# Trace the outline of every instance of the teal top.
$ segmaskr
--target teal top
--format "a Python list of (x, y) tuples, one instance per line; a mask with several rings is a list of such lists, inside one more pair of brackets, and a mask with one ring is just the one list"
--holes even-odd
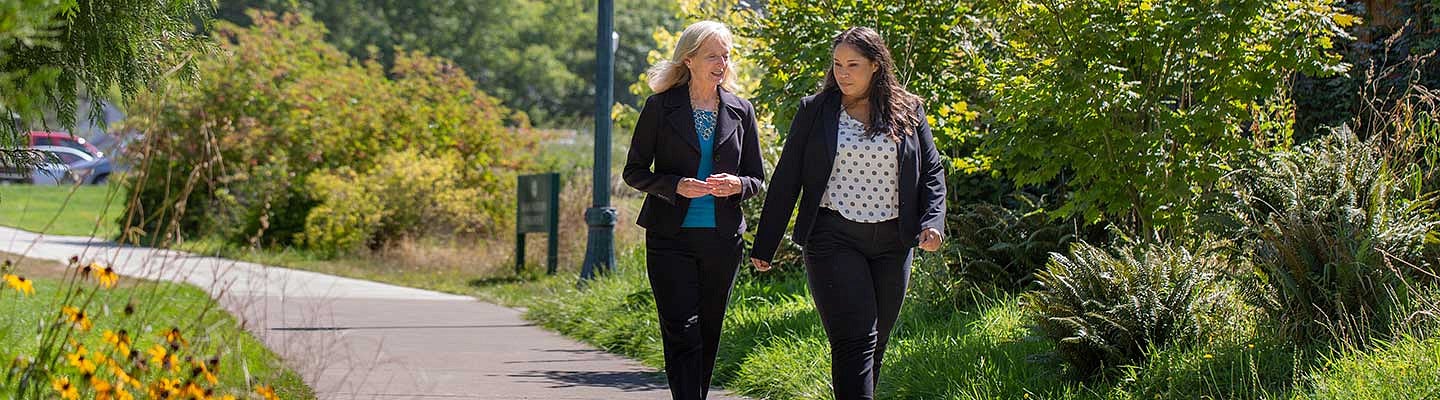
[[(715, 111), (701, 110), (694, 110), (694, 119), (700, 150), (700, 161), (695, 178), (703, 181), (711, 175), (713, 168), (713, 146), (717, 115)], [(685, 218), (681, 226), (683, 228), (716, 228), (715, 205), (715, 197), (710, 195), (691, 199)]]

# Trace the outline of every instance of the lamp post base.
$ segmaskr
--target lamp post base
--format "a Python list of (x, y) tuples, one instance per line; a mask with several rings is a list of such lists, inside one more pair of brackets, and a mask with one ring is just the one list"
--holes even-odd
[(586, 253), (580, 277), (582, 281), (593, 279), (596, 275), (610, 272), (615, 266), (614, 240), (613, 229), (618, 218), (618, 211), (612, 207), (594, 207), (587, 209), (585, 217), (589, 228)]

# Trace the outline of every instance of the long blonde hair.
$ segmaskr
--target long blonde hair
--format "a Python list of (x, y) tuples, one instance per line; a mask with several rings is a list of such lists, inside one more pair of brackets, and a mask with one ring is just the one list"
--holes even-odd
[[(647, 83), (654, 93), (660, 93), (677, 86), (689, 83), (691, 78), (689, 69), (683, 61), (698, 52), (701, 45), (711, 38), (717, 39), (729, 49), (733, 44), (733, 36), (728, 28), (724, 24), (714, 21), (701, 21), (690, 25), (683, 31), (670, 59), (661, 61), (647, 71), (648, 79)], [(721, 82), (721, 86), (730, 91), (735, 91), (738, 87), (734, 64), (730, 63)]]

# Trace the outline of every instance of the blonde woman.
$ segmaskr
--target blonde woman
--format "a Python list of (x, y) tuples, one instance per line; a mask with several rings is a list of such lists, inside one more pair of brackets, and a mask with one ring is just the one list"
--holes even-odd
[(647, 270), (659, 314), (668, 380), (673, 399), (705, 399), (709, 388), (728, 299), (738, 270), (743, 246), (741, 236), (747, 227), (739, 204), (761, 190), (764, 175), (753, 107), (748, 101), (732, 94), (736, 76), (729, 58), (733, 42), (731, 32), (721, 23), (706, 20), (685, 28), (670, 59), (650, 68), (648, 84), (655, 93), (646, 100), (636, 125), (623, 174), (626, 184), (647, 194), (636, 224), (646, 229)]

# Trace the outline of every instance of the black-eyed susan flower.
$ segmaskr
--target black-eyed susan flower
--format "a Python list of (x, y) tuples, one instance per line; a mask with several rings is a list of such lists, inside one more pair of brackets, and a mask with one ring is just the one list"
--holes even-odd
[(170, 378), (161, 378), (150, 386), (150, 392), (151, 398), (158, 399), (167, 399), (180, 395), (182, 387), (181, 383), (178, 379)]
[(108, 382), (96, 376), (92, 375), (89, 380), (91, 389), (95, 391), (95, 400), (114, 400), (114, 391), (115, 387)]
[(171, 349), (178, 350), (188, 345), (188, 341), (183, 336), (180, 330), (176, 327), (172, 327), (162, 332), (162, 335), (166, 342), (166, 343), (170, 345)]
[(165, 362), (167, 358), (168, 352), (165, 347), (157, 344), (151, 347), (147, 352), (150, 356), (151, 363), (154, 364), (159, 365)]
[(21, 276), (10, 274), (4, 274), (3, 279), (8, 287), (26, 295), (31, 295), (34, 293), (33, 282)]
[(52, 379), (52, 387), (62, 399), (71, 400), (78, 400), (79, 396), (78, 389), (70, 381), (69, 377), (62, 376)]
[(176, 354), (170, 352), (163, 346), (156, 344), (147, 352), (150, 356), (151, 363), (156, 369), (165, 370), (169, 370), (172, 372), (178, 372), (180, 367)]
[(255, 389), (257, 394), (261, 396), (265, 400), (279, 400), (279, 397), (275, 393), (272, 387), (265, 385), (259, 386)]
[(130, 353), (131, 341), (127, 331), (122, 329), (118, 333), (108, 330), (104, 331), (102, 335), (104, 342), (110, 345), (116, 350), (116, 354), (126, 355)]
[(65, 321), (72, 324), (77, 329), (84, 331), (88, 331), (93, 325), (84, 311), (72, 306), (64, 306), (62, 309)]
[(105, 266), (104, 268), (97, 271), (96, 274), (97, 280), (100, 285), (105, 288), (114, 288), (118, 281), (119, 277), (112, 266)]
[(210, 369), (206, 363), (198, 361), (193, 361), (190, 373), (191, 379), (203, 379), (210, 384), (214, 385), (218, 383), (218, 378)]
[(183, 395), (193, 400), (208, 400), (207, 391), (195, 383), (191, 382), (191, 383), (186, 384), (183, 390)]
[(97, 366), (95, 362), (87, 356), (88, 351), (81, 346), (77, 351), (66, 356), (69, 365), (78, 369), (85, 374), (94, 374), (97, 368)]
[(142, 388), (142, 384), (136, 379), (124, 368), (113, 359), (107, 362), (108, 371), (115, 377), (117, 387), (122, 389), (127, 386), (134, 388)]

